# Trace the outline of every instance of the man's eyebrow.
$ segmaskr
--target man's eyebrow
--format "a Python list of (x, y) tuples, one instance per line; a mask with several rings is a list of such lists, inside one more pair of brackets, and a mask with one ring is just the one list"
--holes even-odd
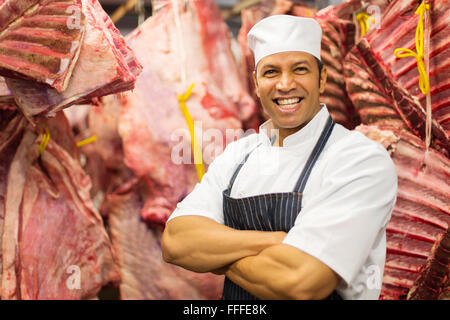
[(300, 60), (302, 61), (298, 61), (293, 64), (293, 66), (299, 65), (302, 64), (307, 64), (308, 66), (312, 66), (311, 65), (308, 60)]
[[(266, 64), (268, 65), (263, 65), (261, 68), (261, 70), (268, 69), (276, 69), (280, 67), (272, 64)], [(292, 66), (296, 66), (301, 64), (305, 64), (309, 66), (311, 66), (310, 62), (307, 60), (301, 60), (292, 64)]]
[(261, 70), (268, 69), (274, 69), (279, 68), (278, 66), (270, 64), (266, 64), (268, 65), (263, 65), (261, 68)]

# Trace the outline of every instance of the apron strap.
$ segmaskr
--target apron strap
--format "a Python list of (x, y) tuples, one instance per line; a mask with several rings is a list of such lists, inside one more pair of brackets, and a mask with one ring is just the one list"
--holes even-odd
[[(307, 161), (294, 189), (294, 192), (302, 193), (310, 174), (313, 167), (315, 163), (323, 149), (326, 144), (335, 124), (330, 115), (314, 148)], [(246, 155), (243, 161), (239, 164), (230, 180), (228, 187), (230, 191), (239, 172), (249, 157), (251, 153), (259, 147), (263, 143), (260, 143)], [(272, 146), (276, 139), (276, 136), (272, 136), (271, 142)]]
[[(230, 180), (228, 187), (230, 190), (230, 192), (236, 178), (243, 165), (244, 165), (247, 160), (252, 152), (258, 148), (262, 143), (260, 143), (246, 155), (244, 159), (239, 165), (236, 169), (233, 175)], [(271, 139), (270, 141), (272, 146), (273, 145), (277, 137), (277, 136), (274, 135)]]
[(323, 129), (320, 137), (316, 144), (305, 165), (294, 189), (294, 192), (302, 193), (305, 187), (307, 181), (314, 165), (325, 146), (332, 131), (335, 124), (330, 115)]
[(230, 180), (228, 187), (230, 190), (230, 192), (236, 178), (243, 165), (244, 165), (251, 153), (261, 145), (261, 143), (260, 143), (246, 155), (243, 161), (241, 161), (239, 165), (236, 169), (233, 175)]

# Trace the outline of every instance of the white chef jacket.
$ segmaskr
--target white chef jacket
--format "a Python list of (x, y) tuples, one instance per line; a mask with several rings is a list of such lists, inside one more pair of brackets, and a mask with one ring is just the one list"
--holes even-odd
[[(369, 139), (357, 131), (351, 131), (336, 123), (331, 135), (311, 172), (303, 193), (301, 212), (283, 242), (317, 258), (337, 273), (341, 279), (336, 291), (345, 299), (379, 299), (386, 254), (386, 227), (396, 201), (397, 187), (397, 178), (396, 169), (387, 151), (378, 143)], [(238, 174), (231, 191), (231, 197), (240, 198), (262, 194), (293, 191), (299, 176), (322, 131), (329, 116), (326, 106), (322, 105), (321, 109), (305, 127), (284, 139), (282, 148), (276, 142), (273, 146), (270, 140), (272, 123), (270, 119), (261, 125), (259, 133), (247, 136), (229, 144), (221, 155), (212, 162), (202, 180), (184, 200), (179, 203), (169, 219), (185, 215), (200, 215), (224, 224), (222, 191), (226, 189), (232, 175), (238, 165), (249, 151), (254, 150)]]

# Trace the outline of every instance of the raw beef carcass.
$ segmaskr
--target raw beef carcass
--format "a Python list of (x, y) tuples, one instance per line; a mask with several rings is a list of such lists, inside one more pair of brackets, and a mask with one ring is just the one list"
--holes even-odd
[[(357, 44), (346, 58), (344, 65), (347, 89), (349, 95), (361, 116), (363, 123), (371, 123), (388, 118), (401, 119), (406, 127), (424, 140), (426, 136), (426, 128), (425, 97), (418, 88), (419, 77), (416, 59), (412, 58), (395, 58), (394, 49), (403, 47), (415, 50), (415, 37), (418, 15), (414, 14), (418, 6), (417, 1), (407, 0), (400, 0), (391, 3), (381, 19), (381, 28), (370, 30)], [(432, 146), (448, 156), (450, 151), (450, 145), (448, 133), (445, 127), (450, 113), (448, 109), (448, 85), (450, 81), (448, 51), (444, 49), (449, 46), (449, 17), (447, 13), (450, 8), (449, 1), (430, 1), (431, 11), (430, 70), (431, 105), (433, 118), (431, 124), (433, 141)]]
[[(106, 195), (113, 192), (116, 188), (132, 178), (131, 170), (125, 166), (121, 137), (118, 132), (118, 121), (120, 110), (120, 104), (117, 103), (115, 94), (101, 98), (107, 107), (102, 104), (97, 106), (91, 105), (80, 106), (80, 105), (73, 106), (64, 110), (66, 113), (70, 114), (72, 122), (72, 129), (77, 133), (75, 138), (78, 141), (95, 138), (95, 142), (86, 144), (79, 149), (84, 161), (84, 168), (86, 172), (90, 177), (92, 181), (91, 195), (97, 207), (100, 207)], [(80, 114), (79, 110), (87, 111), (88, 115), (84, 113)], [(105, 211), (100, 211), (106, 216), (109, 214)]]
[(4, 78), (2, 77), (0, 77), (0, 109), (2, 109), (2, 107), (15, 106), (15, 103), (14, 98), (11, 92), (7, 86)]
[[(122, 139), (126, 165), (132, 170), (137, 177), (147, 182), (148, 192), (141, 216), (149, 222), (162, 227), (178, 202), (190, 192), (199, 178), (191, 156), (191, 139), (186, 120), (181, 111), (177, 96), (185, 93), (190, 85), (194, 84), (192, 94), (185, 103), (193, 120), (197, 122), (196, 136), (202, 148), (204, 165), (208, 165), (225, 147), (227, 129), (233, 129), (232, 135), (239, 137), (242, 132), (240, 118), (242, 105), (239, 101), (249, 102), (244, 91), (228, 90), (228, 85), (222, 82), (218, 83), (217, 76), (213, 75), (210, 61), (217, 57), (216, 63), (227, 63), (221, 67), (214, 66), (214, 70), (228, 69), (224, 81), (239, 81), (235, 64), (231, 64), (231, 59), (220, 58), (220, 55), (231, 55), (231, 48), (222, 46), (220, 50), (210, 51), (215, 39), (208, 38), (211, 32), (201, 31), (214, 26), (211, 20), (215, 15), (210, 16), (215, 5), (212, 0), (189, 2), (186, 8), (183, 1), (169, 2), (160, 10), (127, 37), (127, 42), (145, 68), (137, 80), (135, 90), (116, 97), (120, 100), (119, 133)], [(239, 87), (239, 82), (232, 86)], [(212, 51), (214, 56), (208, 58)]]
[(0, 162), (0, 288), (2, 283), (1, 279), (2, 269), (2, 258), (3, 254), (1, 249), (2, 245), (3, 225), (5, 213), (4, 209), (5, 209), (6, 194), (8, 171), (18, 145), (21, 139), (23, 131), (26, 125), (26, 120), (15, 111), (0, 110), (0, 155), (1, 153)]
[[(67, 89), (61, 92), (46, 85), (32, 81), (8, 78), (6, 83), (14, 95), (17, 105), (31, 122), (36, 115), (53, 115), (58, 111), (71, 105), (88, 101), (93, 98), (132, 89), (137, 75), (141, 70), (140, 65), (114, 25), (97, 0), (81, 0), (82, 10), (86, 20), (84, 37), (81, 46), (79, 57), (73, 69), (72, 75), (68, 83)], [(38, 25), (34, 28), (40, 29)]]
[(39, 2), (39, 0), (0, 0), (0, 30), (2, 30), (8, 25), (23, 14), (26, 10), (35, 4)]
[(347, 2), (330, 10), (325, 9), (318, 12), (313, 18), (320, 24), (322, 31), (321, 54), (321, 59), (327, 70), (327, 79), (325, 85), (325, 90), (320, 97), (320, 101), (326, 105), (334, 121), (343, 125), (351, 130), (359, 122), (358, 119), (353, 119), (353, 113), (352, 105), (347, 96), (345, 89), (345, 79), (343, 73), (343, 61), (347, 52), (347, 48), (352, 46), (355, 33), (355, 26), (351, 18), (351, 14), (342, 19), (337, 13), (341, 7), (347, 5)]
[[(117, 282), (120, 277), (109, 239), (101, 217), (93, 205), (89, 194), (90, 178), (85, 174), (78, 161), (78, 151), (66, 118), (59, 112), (55, 118), (39, 122), (39, 126), (34, 130), (28, 125), (23, 131), (19, 146), (14, 150), (9, 149), (9, 154), (14, 155), (8, 170), (2, 238), (2, 270), (1, 299), (86, 299), (95, 297), (102, 286), (110, 282)], [(48, 128), (51, 137), (43, 153), (39, 156), (39, 149), (43, 136), (38, 130)]]
[(219, 8), (214, 1), (207, 0), (203, 1), (192, 1), (192, 5), (196, 13), (200, 32), (200, 38), (202, 42), (202, 50), (211, 76), (221, 92), (225, 96), (235, 104), (239, 113), (239, 119), (242, 121), (244, 129), (250, 128), (257, 129), (258, 125), (256, 104), (248, 94), (243, 85), (233, 56), (231, 50), (230, 32), (225, 22), (222, 18), (222, 14)]
[[(394, 54), (395, 48), (406, 48), (416, 51), (415, 44), (415, 35), (419, 17), (415, 12), (420, 3), (413, 0), (400, 0), (392, 3), (381, 21), (383, 27), (367, 34), (367, 40), (372, 51), (378, 53), (374, 56), (386, 69), (390, 70), (393, 79), (412, 96), (419, 101), (424, 110), (426, 109), (425, 95), (419, 90), (419, 75), (417, 69), (417, 63), (415, 57), (397, 58)], [(431, 29), (429, 49), (430, 61), (429, 79), (430, 84), (431, 104), (433, 116), (447, 132), (447, 140), (450, 130), (450, 107), (449, 103), (450, 91), (450, 57), (449, 53), (450, 41), (448, 35), (450, 31), (450, 17), (448, 13), (450, 9), (450, 2), (443, 0), (429, 0), (431, 18), (430, 25)]]
[[(223, 277), (207, 274), (197, 274), (166, 263), (162, 260), (160, 244), (161, 231), (157, 228), (152, 228), (142, 219), (141, 214), (146, 196), (146, 184), (135, 178), (123, 162), (122, 142), (118, 132), (118, 124), (121, 100), (119, 94), (101, 98), (106, 106), (89, 107), (89, 126), (84, 137), (95, 135), (98, 139), (93, 143), (80, 148), (86, 159), (85, 169), (92, 179), (95, 199), (102, 203), (101, 212), (105, 219), (110, 232), (114, 251), (117, 255), (121, 276), (120, 287), (120, 299), (216, 299), (220, 297), (223, 284)], [(77, 139), (84, 134), (78, 129), (83, 125), (77, 125)], [(72, 115), (75, 124), (81, 122)], [(78, 111), (82, 106), (73, 106)], [(65, 110), (71, 111), (71, 107)]]
[(408, 300), (432, 300), (441, 299), (450, 300), (450, 227), (444, 235), (439, 236), (432, 249), (432, 251), (419, 277), (415, 282), (408, 294)]
[(165, 263), (161, 257), (162, 256), (160, 243), (161, 239), (161, 230), (150, 228), (141, 218), (140, 213), (145, 201), (136, 183), (128, 187), (124, 185), (113, 193), (108, 195), (105, 205), (108, 213), (108, 223), (114, 248), (117, 253), (121, 274), (120, 295), (121, 299), (171, 299), (219, 299), (222, 292), (223, 276), (217, 276), (211, 273), (203, 274), (192, 272), (171, 264)]
[[(5, 76), (17, 76), (48, 84), (60, 92), (66, 89), (73, 67), (77, 61), (85, 29), (85, 17), (82, 13), (81, 0), (42, 0), (30, 8), (4, 29), (0, 29), (0, 73)], [(7, 9), (3, 7), (0, 11)]]
[[(380, 299), (405, 299), (409, 290), (421, 273), (427, 259), (432, 253), (432, 247), (448, 229), (450, 225), (450, 186), (448, 182), (450, 174), (450, 160), (432, 148), (426, 153), (425, 144), (421, 139), (407, 131), (384, 125), (361, 125), (355, 129), (362, 132), (368, 137), (380, 143), (387, 149), (397, 168), (398, 180), (398, 186), (397, 201), (390, 220), (387, 226), (387, 254), (383, 280), (383, 284)], [(448, 285), (449, 277), (443, 280)]]

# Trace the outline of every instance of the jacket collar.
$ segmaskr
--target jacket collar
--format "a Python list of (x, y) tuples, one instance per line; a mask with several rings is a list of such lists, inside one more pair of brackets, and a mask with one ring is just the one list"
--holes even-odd
[[(308, 124), (298, 131), (286, 137), (281, 148), (286, 148), (295, 147), (312, 139), (316, 140), (320, 135), (325, 124), (329, 116), (329, 113), (327, 109), (325, 104), (321, 103), (321, 109)], [(278, 136), (276, 135), (276, 131), (273, 126), (272, 119), (269, 119), (259, 126), (259, 134), (260, 140), (264, 145), (268, 146), (273, 145), (274, 147), (278, 147)]]

